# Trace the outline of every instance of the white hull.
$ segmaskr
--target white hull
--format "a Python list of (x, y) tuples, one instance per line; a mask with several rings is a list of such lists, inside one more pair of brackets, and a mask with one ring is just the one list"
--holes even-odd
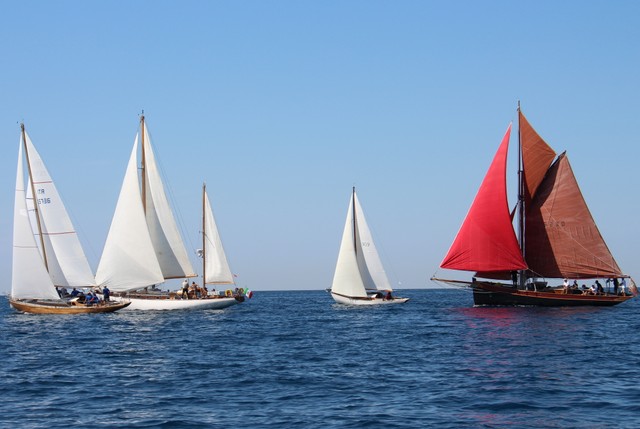
[(216, 309), (223, 309), (240, 303), (233, 297), (212, 298), (200, 299), (168, 299), (146, 298), (128, 298), (112, 297), (111, 300), (119, 300), (130, 301), (131, 304), (125, 310), (139, 310), (143, 311), (152, 310), (193, 310)]
[(410, 298), (395, 298), (388, 300), (381, 298), (372, 298), (350, 297), (345, 296), (341, 295), (331, 292), (331, 295), (336, 302), (340, 304), (348, 305), (361, 306), (381, 305), (394, 304), (399, 304), (407, 302)]

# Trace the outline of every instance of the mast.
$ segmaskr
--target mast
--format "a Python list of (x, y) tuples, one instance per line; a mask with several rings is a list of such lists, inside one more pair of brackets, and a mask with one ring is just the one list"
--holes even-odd
[[(521, 141), (520, 106), (520, 102), (518, 99), (518, 105), (517, 109), (518, 115), (518, 241), (520, 245), (520, 249), (524, 260), (525, 254), (525, 198), (524, 185), (525, 187), (523, 164), (523, 158)], [(524, 287), (526, 280), (525, 270), (523, 269), (518, 272), (518, 284), (520, 287)]]
[(147, 206), (146, 208), (146, 175), (145, 168), (146, 164), (145, 153), (145, 121), (144, 112), (143, 110), (140, 118), (141, 130), (141, 190), (141, 196), (143, 205), (143, 209), (146, 215)]
[(21, 123), (21, 130), (23, 143), (27, 165), (28, 172), (31, 189), (34, 208), (35, 213), (42, 252), (42, 255), (46, 270), (48, 271), (48, 263), (47, 259), (44, 239), (42, 231), (41, 219), (40, 218), (38, 203), (38, 199), (36, 193), (35, 186), (33, 178), (31, 164), (29, 158), (29, 153), (28, 148), (26, 142), (26, 133), (24, 123)]
[(202, 282), (203, 289), (206, 285), (206, 226), (206, 218), (205, 209), (206, 201), (205, 197), (206, 193), (206, 183), (203, 183), (202, 202), (202, 264), (203, 268), (202, 273), (203, 271), (202, 277), (203, 283)]
[(358, 249), (357, 242), (357, 233), (356, 229), (357, 227), (356, 220), (356, 216), (355, 195), (355, 186), (353, 186), (352, 191), (352, 200), (351, 198), (353, 217), (352, 216), (353, 230), (353, 235), (354, 251), (357, 255), (357, 247)]

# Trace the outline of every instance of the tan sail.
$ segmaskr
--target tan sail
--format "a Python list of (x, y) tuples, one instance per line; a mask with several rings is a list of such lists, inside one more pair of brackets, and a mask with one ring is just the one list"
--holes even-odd
[(527, 210), (526, 223), (525, 256), (530, 269), (535, 275), (550, 278), (574, 278), (619, 277), (624, 276), (602, 237), (583, 197), (565, 153), (563, 153), (551, 167)]
[(525, 202), (528, 204), (531, 200), (556, 156), (555, 151), (542, 139), (528, 122), (520, 110), (519, 113), (519, 128), (525, 186)]

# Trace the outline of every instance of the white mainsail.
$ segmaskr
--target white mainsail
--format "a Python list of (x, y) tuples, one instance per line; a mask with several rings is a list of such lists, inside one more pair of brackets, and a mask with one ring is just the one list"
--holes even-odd
[(351, 297), (367, 297), (365, 285), (361, 276), (356, 255), (356, 247), (354, 234), (353, 211), (353, 205), (351, 199), (349, 206), (335, 271), (331, 289), (332, 292)]
[(204, 260), (205, 284), (234, 284), (233, 275), (229, 266), (215, 220), (208, 196), (205, 189), (203, 187), (204, 197), (204, 229), (203, 233), (204, 237)]
[(367, 290), (392, 290), (376, 249), (373, 239), (354, 189), (350, 201), (335, 272), (332, 284), (331, 291), (349, 297), (367, 297)]
[(100, 285), (105, 285), (114, 291), (124, 291), (144, 287), (163, 282), (164, 278), (150, 237), (140, 194), (140, 188), (137, 170), (138, 135), (136, 135), (133, 148), (128, 165), (114, 215), (96, 275), (96, 282)]
[(36, 194), (35, 201), (32, 194), (31, 179), (27, 191), (27, 203), (34, 216), (33, 204), (37, 201), (41, 224), (49, 275), (56, 286), (71, 287), (83, 287), (95, 285), (95, 279), (68, 213), (54, 183), (44, 163), (27, 133), (25, 132), (26, 145), (33, 184)]
[(21, 137), (18, 159), (14, 208), (13, 248), (12, 267), (12, 284), (11, 295), (13, 299), (60, 299), (45, 267), (43, 259), (35, 239), (28, 213), (24, 183), (23, 156), (23, 143)]
[[(165, 193), (143, 117), (141, 119), (142, 134), (137, 134), (115, 213), (96, 276), (97, 283), (107, 285), (114, 291), (126, 291), (161, 283), (166, 279), (190, 277), (195, 277), (194, 271)], [(144, 198), (141, 195), (141, 188), (137, 170), (139, 138), (143, 138), (142, 149), (144, 154), (143, 177), (146, 190)]]

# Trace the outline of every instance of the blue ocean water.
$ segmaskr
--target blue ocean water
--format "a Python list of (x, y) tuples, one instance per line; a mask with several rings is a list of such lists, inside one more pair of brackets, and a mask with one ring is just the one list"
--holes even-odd
[(350, 308), (338, 306), (325, 291), (285, 292), (258, 292), (250, 302), (221, 311), (167, 312), (123, 312), (111, 314), (78, 316), (23, 315), (10, 308), (6, 297), (0, 297), (0, 392), (0, 426), (8, 428), (238, 428), (408, 428), (427, 427), (450, 428), (640, 428), (640, 361), (638, 299), (610, 308), (473, 308), (470, 292), (448, 290), (405, 290), (400, 294), (412, 298), (407, 304), (372, 308)]

